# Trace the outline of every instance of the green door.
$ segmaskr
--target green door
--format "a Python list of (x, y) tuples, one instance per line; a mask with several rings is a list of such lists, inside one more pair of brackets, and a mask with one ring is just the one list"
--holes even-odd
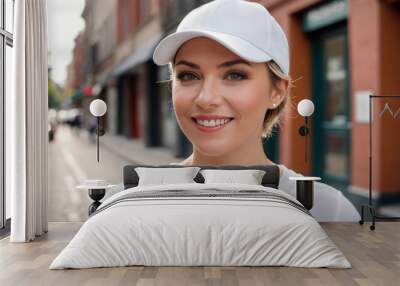
[(316, 32), (312, 35), (313, 99), (315, 106), (315, 112), (313, 118), (313, 174), (322, 177), (323, 181), (341, 190), (346, 190), (350, 180), (350, 137), (351, 125), (349, 91), (348, 45), (347, 38), (347, 27), (344, 23), (333, 27)]

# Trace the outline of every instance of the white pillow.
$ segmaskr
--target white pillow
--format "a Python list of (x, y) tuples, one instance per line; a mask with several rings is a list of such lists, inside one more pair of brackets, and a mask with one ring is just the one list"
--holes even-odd
[(138, 186), (152, 185), (175, 184), (191, 183), (195, 183), (194, 179), (200, 169), (199, 167), (193, 167), (171, 168), (161, 168), (155, 167), (151, 168), (145, 167), (136, 167), (135, 170), (139, 176)]
[(251, 169), (245, 170), (232, 170), (210, 169), (206, 169), (200, 171), (205, 180), (205, 183), (227, 183), (244, 184), (257, 185), (261, 185), (264, 176), (266, 172), (263, 170), (255, 170)]

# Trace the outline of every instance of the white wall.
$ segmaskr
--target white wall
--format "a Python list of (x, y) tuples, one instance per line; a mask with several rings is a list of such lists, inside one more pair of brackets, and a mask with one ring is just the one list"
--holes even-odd
[[(7, 112), (6, 110), (10, 110), (7, 103), (9, 103), (9, 99), (11, 95), (11, 84), (12, 80), (11, 79), (13, 62), (12, 64), (12, 48), (8, 46), (6, 46), (6, 58), (5, 65), (6, 63), (5, 84), (5, 92), (6, 98), (5, 112)], [(6, 219), (11, 218), (11, 195), (10, 186), (9, 188), (6, 184), (5, 189), (5, 195), (6, 205), (5, 203), (6, 211)], [(7, 129), (7, 121), (6, 124), (5, 128)], [(3, 171), (7, 172), (7, 169)], [(7, 178), (7, 175), (4, 177)], [(6, 179), (6, 183), (7, 185), (7, 181)], [(6, 159), (5, 157), (4, 160)]]

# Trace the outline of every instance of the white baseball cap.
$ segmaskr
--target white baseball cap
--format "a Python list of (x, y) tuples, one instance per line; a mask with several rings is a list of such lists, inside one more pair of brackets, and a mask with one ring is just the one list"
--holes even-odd
[(275, 61), (285, 74), (289, 75), (289, 50), (287, 38), (281, 27), (265, 7), (258, 3), (250, 2), (243, 0), (215, 0), (199, 7), (191, 11), (180, 23), (175, 32), (169, 35), (159, 42), (155, 50), (153, 56), (154, 62), (158, 65), (164, 65), (172, 62), (177, 52), (183, 43), (191, 39), (198, 37), (206, 37), (216, 41), (242, 58), (251, 62), (266, 62), (271, 60)]

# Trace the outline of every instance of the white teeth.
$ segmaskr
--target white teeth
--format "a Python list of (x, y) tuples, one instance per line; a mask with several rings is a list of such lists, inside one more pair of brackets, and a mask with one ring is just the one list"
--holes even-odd
[(200, 120), (196, 119), (197, 124), (208, 127), (213, 127), (223, 125), (229, 122), (230, 120), (231, 119), (226, 119), (208, 120)]

